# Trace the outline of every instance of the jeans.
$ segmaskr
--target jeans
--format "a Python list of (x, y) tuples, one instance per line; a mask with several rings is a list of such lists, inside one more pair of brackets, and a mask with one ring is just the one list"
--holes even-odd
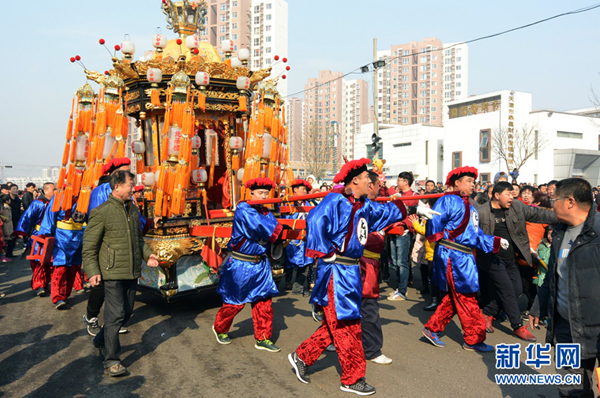
[(396, 273), (398, 281), (397, 291), (406, 296), (409, 276), (409, 252), (411, 240), (411, 234), (407, 234), (405, 235), (395, 235), (390, 237), (390, 249), (392, 261), (396, 268)]
[(119, 330), (124, 323), (131, 317), (133, 311), (137, 286), (137, 279), (132, 280), (108, 280), (104, 281), (105, 300), (104, 322), (104, 326), (94, 339), (94, 345), (98, 347), (104, 346), (106, 350), (105, 355), (104, 367), (108, 368), (120, 362), (120, 351)]

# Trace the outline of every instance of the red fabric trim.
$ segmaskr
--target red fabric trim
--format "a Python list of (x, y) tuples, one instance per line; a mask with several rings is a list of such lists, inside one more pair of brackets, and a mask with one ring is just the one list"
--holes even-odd
[(428, 236), (427, 239), (429, 242), (430, 243), (434, 243), (442, 239), (444, 235), (444, 232), (442, 231), (432, 235)]
[(243, 237), (237, 244), (233, 246), (233, 251), (235, 251), (239, 252), (241, 248), (246, 241), (247, 240), (246, 237)]
[(20, 231), (15, 231), (10, 235), (13, 236), (19, 236), (24, 237), (28, 235), (27, 233)]
[(495, 254), (499, 252), (500, 248), (500, 244), (501, 238), (497, 236), (494, 237), (493, 248), (493, 254)]
[(274, 231), (269, 239), (269, 242), (273, 243), (277, 240), (281, 233), (283, 229), (283, 225), (282, 225), (278, 223)]
[(311, 258), (317, 258), (330, 257), (334, 255), (335, 253), (335, 251), (333, 251), (329, 253), (326, 254), (319, 251), (306, 248), (305, 251), (305, 256)]
[(465, 205), (465, 213), (463, 219), (460, 224), (457, 228), (449, 232), (449, 240), (453, 240), (464, 232), (471, 218), (470, 203), (467, 196), (461, 197)]

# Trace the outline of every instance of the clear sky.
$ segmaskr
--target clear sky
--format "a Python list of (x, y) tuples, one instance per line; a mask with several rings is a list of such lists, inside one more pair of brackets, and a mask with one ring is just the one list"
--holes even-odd
[[(20, 165), (58, 165), (61, 159), (72, 94), (86, 81), (82, 68), (69, 62), (70, 56), (79, 55), (89, 69), (103, 71), (111, 67), (110, 56), (97, 42), (102, 37), (111, 47), (122, 41), (125, 33), (136, 43), (136, 57), (151, 47), (151, 38), (158, 26), (171, 39), (176, 35), (167, 30), (165, 18), (160, 9), (160, 0), (106, 0), (102, 1), (70, 0), (46, 1), (0, 1), (0, 31), (4, 40), (5, 55), (0, 63), (2, 87), (0, 98), (0, 163)], [(554, 15), (593, 4), (590, 0), (556, 1), (390, 1), (289, 0), (289, 55), (291, 70), (288, 74), (290, 94), (303, 90), (306, 80), (324, 69), (348, 72), (372, 60), (372, 40), (377, 37), (379, 50), (389, 49), (390, 45), (436, 36), (444, 43), (464, 41), (508, 29)], [(593, 106), (590, 100), (591, 87), (600, 88), (600, 8), (586, 13), (568, 16), (499, 37), (469, 44), (469, 94), (479, 94), (502, 89), (533, 92), (533, 107), (566, 110)], [(370, 75), (354, 74), (348, 78), (364, 78), (370, 82)], [(17, 166), (12, 175), (23, 175), (22, 166)]]

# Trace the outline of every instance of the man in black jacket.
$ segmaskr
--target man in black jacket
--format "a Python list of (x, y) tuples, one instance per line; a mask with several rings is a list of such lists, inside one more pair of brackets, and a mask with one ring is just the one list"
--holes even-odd
[(552, 202), (555, 213), (560, 222), (554, 230), (551, 252), (547, 274), (530, 311), (530, 326), (538, 328), (539, 318), (549, 316), (549, 321), (546, 338), (546, 343), (557, 344), (567, 344), (572, 343), (580, 345), (580, 363), (574, 363), (576, 370), (569, 366), (556, 369), (560, 375), (573, 374), (581, 375), (582, 383), (574, 386), (562, 385), (558, 387), (560, 396), (579, 397), (595, 397), (592, 387), (592, 376), (596, 362), (600, 357), (600, 295), (597, 290), (600, 285), (600, 217), (593, 205), (591, 185), (586, 181), (577, 177), (558, 181)]
[(27, 184), (21, 200), (22, 200), (22, 204), (23, 212), (25, 212), (33, 201), (34, 199), (33, 193), (36, 188), (36, 184), (31, 182)]
[(502, 249), (495, 255), (487, 254), (477, 250), (477, 261), (482, 283), (482, 311), (486, 324), (487, 333), (493, 333), (492, 321), (494, 316), (498, 314), (501, 306), (507, 314), (516, 337), (528, 341), (535, 341), (536, 339), (523, 324), (517, 300), (523, 291), (521, 277), (516, 262), (516, 254), (532, 265), (532, 259), (528, 234), (526, 228), (526, 222), (553, 224), (557, 222), (556, 217), (552, 212), (536, 207), (529, 206), (520, 201), (513, 198), (513, 186), (507, 182), (499, 182), (493, 188), (491, 201), (478, 208), (480, 226), (485, 234), (500, 236), (510, 242), (508, 249)]

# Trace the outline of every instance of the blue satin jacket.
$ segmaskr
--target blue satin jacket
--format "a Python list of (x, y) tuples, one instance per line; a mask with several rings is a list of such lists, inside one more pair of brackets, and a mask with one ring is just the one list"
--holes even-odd
[[(439, 216), (435, 215), (426, 224), (426, 232), (429, 242), (436, 242), (443, 238), (474, 249), (479, 249), (487, 253), (499, 251), (500, 238), (490, 235), (486, 235), (479, 227), (479, 218), (476, 209), (470, 204), (467, 196), (461, 197), (456, 191), (439, 198), (432, 209), (442, 214)], [(447, 268), (449, 260), (450, 262), (456, 291), (460, 293), (473, 293), (479, 291), (479, 282), (477, 266), (473, 254), (467, 254), (438, 244), (435, 248), (434, 255), (434, 282), (444, 291), (448, 291)]]
[[(258, 263), (243, 261), (229, 257), (227, 261), (223, 264), (217, 291), (222, 297), (225, 303), (238, 305), (270, 297), (279, 293), (273, 280), (270, 263), (265, 257)], [(229, 250), (248, 255), (265, 255), (270, 248), (270, 243), (274, 242), (282, 231), (282, 227), (271, 213), (265, 207), (253, 207), (244, 202), (240, 202), (235, 211), (232, 230), (232, 235), (228, 245)]]
[[(57, 227), (58, 220), (70, 224), (74, 223), (70, 217), (65, 221), (65, 211), (61, 209), (56, 212), (51, 211), (55, 197), (47, 205), (40, 229), (39, 235), (53, 236), (55, 239), (53, 254), (53, 266), (63, 266), (80, 265), (82, 262), (82, 245), (84, 228), (78, 230), (72, 229), (66, 229)], [(71, 215), (75, 210), (77, 204), (73, 204)]]
[[(304, 267), (310, 264), (314, 261), (312, 258), (305, 256), (306, 241), (299, 239), (297, 240), (291, 240), (289, 244), (286, 248), (286, 268)], [(304, 212), (299, 212), (285, 216), (282, 218), (291, 219), (305, 219), (308, 213)], [(306, 201), (301, 204), (301, 206), (313, 206), (312, 202)]]
[[(17, 232), (21, 232), (28, 236), (30, 234), (35, 236), (39, 235), (39, 231), (36, 228), (36, 226), (41, 224), (44, 214), (48, 202), (38, 199), (33, 201), (24, 213), (19, 220), (16, 230)], [(30, 237), (29, 241), (29, 245), (32, 245), (34, 243)], [(36, 243), (36, 247), (34, 253), (37, 253), (39, 244), (38, 246)]]
[(406, 209), (400, 201), (384, 204), (380, 204), (365, 198), (359, 200), (341, 193), (334, 192), (327, 195), (309, 214), (307, 218), (307, 230), (306, 255), (312, 258), (319, 258), (316, 275), (316, 279), (310, 302), (325, 306), (329, 305), (327, 293), (328, 286), (332, 276), (337, 317), (340, 320), (348, 320), (359, 319), (362, 294), (361, 274), (359, 265), (344, 265), (334, 262), (326, 262), (322, 258), (330, 258), (334, 254), (357, 259), (362, 257), (369, 232), (381, 230), (389, 225), (402, 220), (406, 217)]

